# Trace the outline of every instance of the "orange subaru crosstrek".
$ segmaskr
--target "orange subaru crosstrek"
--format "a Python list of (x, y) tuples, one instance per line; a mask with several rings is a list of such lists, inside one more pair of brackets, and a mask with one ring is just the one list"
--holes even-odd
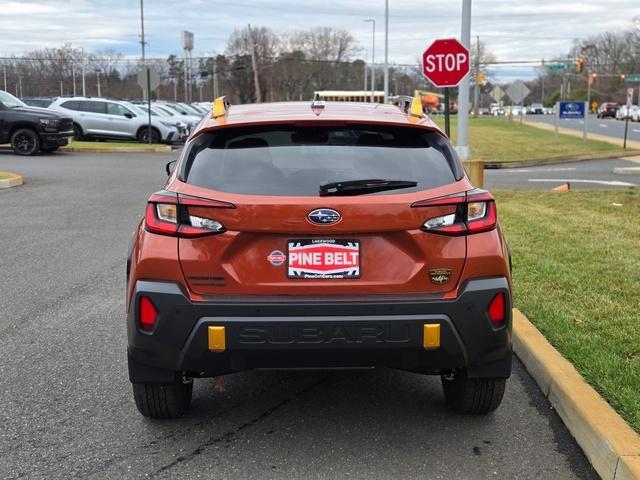
[(423, 113), (418, 102), (407, 101), (399, 106), (360, 103), (273, 103), (233, 106), (218, 98), (210, 118), (203, 120), (186, 144), (179, 160), (167, 165), (169, 179), (163, 190), (152, 194), (131, 244), (127, 266), (128, 364), (136, 405), (143, 415), (154, 418), (180, 417), (189, 407), (194, 378), (212, 377), (249, 369), (369, 367), (382, 366), (441, 376), (446, 402), (457, 412), (482, 414), (496, 409), (502, 399), (512, 360), (511, 333), (510, 257), (498, 222), (494, 197), (472, 185), (448, 139)]

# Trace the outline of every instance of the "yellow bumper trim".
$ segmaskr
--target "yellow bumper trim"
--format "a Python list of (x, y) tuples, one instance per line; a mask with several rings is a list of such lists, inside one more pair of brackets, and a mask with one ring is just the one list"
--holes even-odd
[(436, 349), (440, 347), (440, 324), (423, 324), (423, 345), (424, 349)]
[(208, 326), (208, 348), (213, 352), (224, 352), (226, 348), (225, 333), (225, 326)]

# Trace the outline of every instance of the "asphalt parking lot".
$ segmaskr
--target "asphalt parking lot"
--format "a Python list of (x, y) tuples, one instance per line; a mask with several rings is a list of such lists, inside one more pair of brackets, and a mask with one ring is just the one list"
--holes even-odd
[(491, 189), (550, 189), (565, 183), (569, 183), (572, 189), (615, 188), (626, 188), (640, 186), (640, 172), (632, 174), (613, 174), (613, 168), (640, 167), (640, 163), (622, 159), (607, 159), (605, 160), (594, 160), (579, 162), (568, 162), (562, 164), (492, 170), (485, 170), (485, 188)]
[(501, 409), (487, 417), (460, 417), (446, 410), (438, 379), (390, 370), (318, 372), (249, 372), (195, 382), (193, 407), (188, 416), (177, 421), (149, 421), (136, 412), (127, 376), (124, 298), (126, 246), (151, 192), (160, 189), (165, 181), (164, 164), (176, 154), (60, 154), (22, 158), (0, 151), (0, 169), (24, 174), (25, 185), (0, 192), (0, 271), (0, 377), (0, 479), (113, 478), (454, 478), (583, 479), (598, 478), (581, 451), (522, 366), (517, 362)]

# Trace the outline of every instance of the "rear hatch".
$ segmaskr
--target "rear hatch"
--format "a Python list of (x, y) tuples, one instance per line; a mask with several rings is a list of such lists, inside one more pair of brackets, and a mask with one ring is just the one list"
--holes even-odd
[(455, 205), (437, 205), (426, 208), (412, 208), (413, 202), (465, 191), (470, 185), (461, 176), (458, 162), (448, 142), (438, 133), (416, 128), (354, 125), (305, 127), (282, 126), (229, 128), (201, 135), (187, 146), (178, 179), (170, 187), (180, 195), (184, 219), (194, 225), (215, 225), (220, 232), (179, 238), (179, 259), (190, 290), (201, 295), (343, 295), (447, 292), (456, 286), (466, 258), (465, 236), (448, 236), (425, 232), (421, 228), (427, 219), (455, 212)]

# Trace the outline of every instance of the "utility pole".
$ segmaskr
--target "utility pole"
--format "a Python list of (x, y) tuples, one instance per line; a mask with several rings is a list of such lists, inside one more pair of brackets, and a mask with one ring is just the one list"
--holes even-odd
[(257, 67), (257, 63), (255, 54), (255, 50), (256, 44), (252, 32), (250, 24), (249, 23), (248, 28), (251, 44), (251, 58), (254, 77), (255, 91), (256, 103), (261, 103), (262, 101), (261, 91), (260, 87), (259, 78)]
[(363, 21), (372, 23), (373, 27), (372, 44), (372, 51), (371, 74), (371, 96), (370, 101), (372, 104), (375, 100), (375, 23), (376, 25), (375, 19), (366, 19)]
[(473, 104), (474, 116), (477, 117), (479, 112), (478, 113), (479, 105), (479, 91), (480, 57), (480, 44), (479, 35), (476, 38), (476, 47), (475, 70), (474, 95)]
[(150, 70), (146, 64), (145, 49), (146, 41), (145, 43), (144, 20), (144, 9), (143, 0), (140, 0), (140, 9), (141, 31), (141, 48), (142, 66), (146, 71), (146, 93), (148, 120), (147, 131), (148, 143), (152, 144), (151, 123), (151, 93), (150, 89), (151, 85), (150, 78)]
[(85, 71), (84, 50), (83, 46), (82, 48), (81, 46), (81, 64), (82, 84), (82, 96), (86, 98), (86, 88)]
[(75, 98), (76, 94), (76, 77), (75, 62), (72, 61), (72, 71), (73, 89), (73, 95)]
[[(469, 74), (461, 82), (459, 86), (458, 97), (458, 118), (457, 145), (456, 149), (462, 160), (466, 160), (470, 158), (470, 150), (468, 144), (469, 106)], [(470, 45), (471, 15), (471, 0), (462, 0), (461, 38), (461, 43), (468, 49)]]
[(384, 73), (384, 103), (386, 104), (388, 100), (389, 92), (389, 82), (388, 59), (388, 36), (389, 14), (389, 0), (385, 0), (385, 50)]
[(101, 97), (101, 92), (100, 75), (100, 71), (101, 70), (97, 69), (95, 71), (97, 79), (97, 96), (100, 97)]
[(3, 69), (4, 87), (4, 91), (7, 91), (7, 77), (6, 64), (7, 63), (3, 62)]

